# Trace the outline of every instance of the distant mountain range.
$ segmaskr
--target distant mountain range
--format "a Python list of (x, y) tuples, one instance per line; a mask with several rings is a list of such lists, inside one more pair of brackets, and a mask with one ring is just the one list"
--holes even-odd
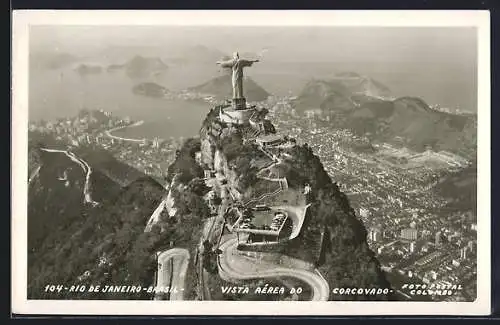
[(164, 72), (169, 68), (160, 58), (156, 57), (148, 57), (136, 56), (125, 64), (125, 70), (127, 75), (131, 77), (144, 77)]
[(364, 101), (373, 101), (377, 99), (383, 99), (392, 95), (388, 87), (377, 81), (367, 77), (361, 76), (353, 72), (339, 73), (336, 77), (326, 80), (315, 79), (311, 80), (304, 86), (295, 103), (297, 108), (304, 110), (317, 108), (351, 110)]
[(101, 66), (96, 65), (80, 64), (75, 70), (78, 74), (82, 75), (86, 75), (97, 74), (101, 73), (103, 69), (102, 68)]
[[(218, 98), (223, 99), (228, 99), (232, 98), (232, 86), (231, 75), (227, 74), (212, 79), (200, 85), (188, 89), (196, 92), (210, 94)], [(253, 80), (249, 77), (245, 77), (243, 83), (243, 87), (245, 96), (248, 101), (262, 101), (267, 99), (270, 95), (265, 89), (260, 86)]]
[(416, 97), (404, 97), (396, 98), (392, 97), (389, 88), (376, 80), (353, 73), (345, 73), (328, 80), (312, 80), (307, 83), (293, 104), (297, 112), (322, 116), (329, 116), (328, 124), (351, 129), (359, 134), (369, 135), (372, 139), (391, 142), (399, 141), (415, 149), (422, 150), (429, 147), (439, 150), (464, 151), (468, 152), (476, 146), (477, 119), (475, 115), (459, 115), (442, 112), (433, 109), (421, 99)]
[(145, 96), (150, 97), (162, 97), (167, 93), (167, 89), (164, 87), (156, 83), (152, 82), (144, 82), (146, 83), (141, 83), (137, 85), (132, 88), (132, 92), (136, 94)]
[(113, 72), (123, 70), (125, 71), (126, 75), (132, 78), (141, 78), (148, 77), (156, 75), (163, 73), (168, 70), (168, 66), (158, 57), (144, 57), (136, 54), (133, 58), (122, 64), (111, 64), (106, 67), (106, 72)]

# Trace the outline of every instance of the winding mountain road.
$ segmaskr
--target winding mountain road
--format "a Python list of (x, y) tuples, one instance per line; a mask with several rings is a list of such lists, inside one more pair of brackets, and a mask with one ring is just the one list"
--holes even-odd
[(28, 185), (31, 184), (32, 181), (38, 176), (41, 166), (40, 164), (30, 175), (28, 179)]
[[(288, 277), (295, 278), (309, 285), (312, 291), (311, 301), (328, 301), (330, 293), (329, 284), (316, 269), (315, 272), (300, 268), (291, 268), (269, 262), (264, 262), (256, 258), (240, 254), (237, 250), (238, 240), (233, 238), (220, 243), (218, 248), (223, 252), (218, 257), (218, 266), (220, 278), (230, 282), (236, 282), (244, 280), (265, 279), (271, 279), (283, 277)], [(260, 150), (273, 160), (271, 164), (258, 171), (256, 176), (261, 179), (272, 182), (276, 182), (280, 185), (278, 189), (270, 193), (266, 193), (257, 198), (252, 199), (243, 204), (246, 206), (257, 202), (264, 198), (276, 195), (288, 187), (286, 179), (278, 177), (272, 178), (269, 174), (265, 176), (263, 175), (272, 168), (282, 163), (281, 159), (277, 159), (263, 148)]]
[(262, 168), (256, 173), (256, 177), (266, 181), (278, 183), (279, 188), (271, 192), (265, 193), (259, 196), (260, 197), (253, 198), (243, 203), (247, 207), (253, 204), (255, 204), (264, 199), (268, 197), (276, 196), (288, 187), (286, 178), (273, 178), (265, 176), (262, 176), (264, 172), (268, 171), (272, 168), (282, 163), (282, 161), (280, 158), (276, 159), (268, 152), (263, 148), (258, 147), (260, 150), (273, 160), (273, 162), (267, 166)]
[(84, 197), (84, 203), (88, 203), (94, 206), (98, 205), (100, 203), (93, 200), (91, 195), (90, 184), (90, 179), (92, 172), (91, 168), (86, 161), (78, 157), (73, 153), (69, 151), (65, 150), (51, 149), (45, 148), (41, 148), (42, 151), (48, 152), (59, 153), (63, 153), (69, 158), (80, 166), (83, 170), (85, 174), (85, 181), (83, 193)]
[(328, 283), (320, 274), (303, 269), (283, 267), (269, 262), (262, 262), (256, 259), (242, 255), (237, 252), (237, 239), (231, 239), (222, 243), (219, 247), (223, 253), (218, 258), (219, 275), (223, 279), (231, 282), (245, 280), (250, 280), (263, 278), (265, 279), (283, 277), (292, 277), (301, 280), (310, 286), (313, 292), (312, 296), (310, 300), (315, 301), (327, 301), (329, 298), (329, 287)]
[[(171, 290), (170, 295), (170, 300), (184, 300), (184, 295), (185, 279), (190, 257), (189, 251), (187, 249), (179, 248), (173, 248), (158, 254), (158, 266), (157, 287), (167, 288), (168, 286)], [(171, 262), (170, 267), (167, 266)]]
[(159, 222), (160, 218), (160, 216), (165, 209), (167, 204), (167, 197), (166, 197), (162, 199), (162, 200), (149, 218), (144, 231), (147, 232), (151, 231), (153, 225)]

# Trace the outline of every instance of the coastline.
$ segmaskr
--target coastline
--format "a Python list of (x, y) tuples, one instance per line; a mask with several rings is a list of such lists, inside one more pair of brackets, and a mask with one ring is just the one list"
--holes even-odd
[(140, 120), (132, 124), (124, 126), (116, 127), (105, 131), (106, 136), (111, 137), (109, 138), (125, 141), (137, 142), (141, 142), (141, 143), (145, 142), (146, 138), (141, 139), (129, 138), (125, 138), (113, 135), (112, 132), (126, 128), (135, 127), (144, 124), (144, 120)]

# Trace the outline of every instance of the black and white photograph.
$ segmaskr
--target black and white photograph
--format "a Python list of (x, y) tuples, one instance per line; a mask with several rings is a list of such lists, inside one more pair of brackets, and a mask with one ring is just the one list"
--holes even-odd
[[(19, 28), (13, 33), (13, 144), (13, 245), (14, 295), (24, 313), (32, 303), (37, 312), (70, 313), (61, 303), (79, 304), (77, 310), (83, 312), (85, 303), (125, 315), (140, 305), (156, 314), (189, 313), (296, 314), (489, 313), (489, 203), (489, 14), (482, 12), (401, 13), (285, 12), (237, 12), (201, 11), (124, 13), (119, 11), (91, 13), (18, 11)], [(246, 304), (228, 309), (235, 300)], [(358, 302), (372, 303), (360, 310)], [(129, 305), (111, 305), (119, 300)]]

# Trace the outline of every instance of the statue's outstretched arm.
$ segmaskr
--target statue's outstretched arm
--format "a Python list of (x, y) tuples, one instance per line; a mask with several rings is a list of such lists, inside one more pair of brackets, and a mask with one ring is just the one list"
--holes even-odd
[(240, 60), (240, 64), (242, 64), (244, 66), (252, 66), (253, 63), (259, 62), (258, 58), (257, 60)]
[(217, 61), (216, 64), (217, 64), (224, 68), (231, 68), (233, 65), (233, 61), (231, 60), (227, 60), (229, 61)]

